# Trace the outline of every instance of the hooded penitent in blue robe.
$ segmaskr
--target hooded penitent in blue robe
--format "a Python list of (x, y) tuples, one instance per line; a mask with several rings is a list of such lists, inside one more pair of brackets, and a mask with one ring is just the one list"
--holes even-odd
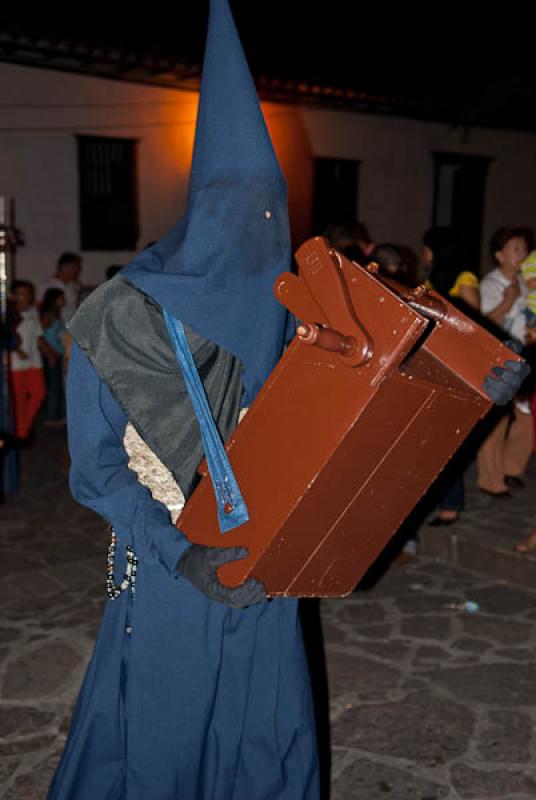
[[(296, 600), (279, 599), (238, 610), (210, 600), (176, 572), (176, 564), (190, 543), (172, 524), (169, 513), (130, 472), (122, 438), (129, 420), (173, 474), (187, 495), (194, 489), (196, 467), (203, 455), (199, 428), (162, 318), (162, 308), (182, 321), (215, 419), (224, 439), (236, 425), (239, 408), (250, 403), (280, 356), (287, 332), (287, 317), (272, 295), (273, 280), (289, 266), (290, 254), (285, 189), (226, 0), (212, 0), (188, 205), (185, 216), (159, 244), (141, 254), (124, 272), (90, 295), (71, 323), (74, 342), (68, 377), (69, 442), (72, 460), (70, 483), (75, 498), (104, 517), (117, 535), (116, 573), (121, 579), (126, 544), (132, 547), (139, 561), (135, 595), (128, 589), (107, 602), (95, 649), (84, 680), (64, 752), (50, 790), (49, 800), (317, 800), (318, 770), (311, 695)], [(259, 452), (259, 481), (262, 477), (262, 456)]]

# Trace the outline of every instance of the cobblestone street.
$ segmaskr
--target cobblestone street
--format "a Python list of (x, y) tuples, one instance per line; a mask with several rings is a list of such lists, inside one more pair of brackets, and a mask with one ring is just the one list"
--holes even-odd
[[(501, 580), (454, 567), (421, 555), (404, 566), (393, 565), (370, 589), (362, 589), (345, 599), (320, 602), (326, 654), (330, 726), (322, 702), (326, 697), (318, 639), (314, 635), (317, 604), (309, 602), (304, 609), (307, 634), (314, 644), (313, 669), (318, 697), (321, 745), (331, 745), (331, 800), (479, 800), (527, 800), (536, 796), (536, 593)], [(43, 800), (64, 741), (72, 706), (97, 632), (104, 594), (107, 535), (103, 522), (71, 500), (66, 484), (61, 431), (38, 429), (34, 450), (22, 452), (23, 482), (20, 494), (0, 508), (0, 694), (0, 799), (5, 800)], [(536, 478), (533, 465), (529, 485), (511, 501), (516, 527), (508, 532), (511, 542), (527, 533), (536, 520), (534, 509)], [(488, 526), (498, 527), (493, 503), (474, 500), (469, 492), (468, 505), (474, 509), (463, 521), (465, 536), (484, 537)], [(479, 605), (473, 614), (461, 608), (468, 599)]]

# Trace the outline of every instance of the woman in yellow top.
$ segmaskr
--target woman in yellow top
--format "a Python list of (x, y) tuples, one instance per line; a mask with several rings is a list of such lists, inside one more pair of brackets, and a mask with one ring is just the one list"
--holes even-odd
[(459, 275), (454, 285), (449, 292), (449, 296), (460, 299), (468, 305), (480, 311), (480, 298), (479, 279), (473, 272), (467, 271), (462, 271)]
[[(426, 232), (423, 238), (423, 262), (429, 273), (427, 284), (435, 290), (466, 310), (480, 311), (480, 299), (479, 280), (476, 274), (466, 269), (467, 262), (458, 237), (452, 229), (447, 227), (433, 227)], [(456, 470), (456, 461), (453, 466), (447, 469), (446, 477), (451, 479), (445, 482), (446, 490), (439, 504), (438, 514), (429, 524), (436, 526), (449, 525), (455, 523), (464, 507), (464, 497), (463, 474)]]
[(423, 262), (429, 273), (427, 284), (436, 291), (446, 297), (455, 298), (476, 311), (480, 311), (480, 299), (479, 280), (476, 274), (466, 269), (466, 260), (458, 238), (452, 229), (447, 227), (433, 227), (426, 232), (423, 238)]

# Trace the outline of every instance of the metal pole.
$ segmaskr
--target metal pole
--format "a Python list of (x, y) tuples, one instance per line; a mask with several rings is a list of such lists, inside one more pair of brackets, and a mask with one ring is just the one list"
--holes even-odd
[[(13, 213), (14, 207), (12, 203), (8, 205), (7, 200), (4, 196), (0, 196), (0, 324), (7, 334), (8, 330), (8, 300), (9, 284), (12, 279), (12, 272), (13, 258), (17, 243), (17, 232), (13, 224)], [(6, 346), (1, 349), (0, 372), (1, 389), (0, 396), (0, 428), (11, 433), (13, 429), (12, 409), (9, 378), (9, 349), (6, 340)], [(7, 459), (2, 459), (0, 467), (0, 494), (15, 493), (18, 488), (18, 463), (17, 454), (10, 448), (7, 453)], [(4, 467), (7, 460), (7, 481)]]
[[(7, 263), (7, 218), (6, 201), (5, 197), (0, 196), (0, 322), (3, 326), (7, 326), (7, 296), (8, 286)], [(2, 350), (2, 427), (7, 429), (6, 418), (9, 399), (8, 378), (9, 357), (7, 348)]]

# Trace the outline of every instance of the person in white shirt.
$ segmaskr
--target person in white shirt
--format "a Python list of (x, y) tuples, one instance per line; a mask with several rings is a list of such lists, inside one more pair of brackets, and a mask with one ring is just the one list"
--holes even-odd
[[(526, 344), (526, 318), (524, 313), (528, 289), (520, 273), (522, 264), (528, 253), (527, 231), (521, 227), (500, 228), (493, 236), (490, 243), (491, 254), (496, 267), (484, 277), (480, 284), (481, 312), (521, 344)], [(532, 421), (528, 402), (518, 400), (513, 402), (513, 408), (502, 414), (478, 452), (478, 484), (481, 491), (498, 499), (511, 498), (510, 489), (524, 487), (523, 475), (533, 450)]]
[(79, 294), (81, 286), (79, 280), (82, 264), (82, 259), (78, 254), (70, 252), (66, 252), (59, 256), (56, 273), (45, 281), (38, 287), (36, 300), (39, 306), (42, 302), (45, 294), (47, 290), (53, 288), (62, 290), (65, 298), (65, 305), (62, 312), (62, 320), (65, 325), (71, 319), (78, 306)]
[(13, 283), (11, 291), (11, 303), (18, 317), (18, 322), (16, 330), (17, 346), (10, 354), (10, 378), (13, 395), (14, 433), (20, 439), (26, 439), (30, 436), (35, 417), (45, 398), (46, 393), (41, 351), (42, 328), (37, 310), (34, 306), (34, 285), (28, 281), (18, 280)]
[(481, 310), (490, 319), (521, 342), (525, 342), (526, 317), (524, 311), (528, 294), (528, 288), (521, 275), (521, 267), (528, 254), (528, 246), (523, 229), (502, 228), (492, 238), (492, 248), (497, 247), (493, 254), (498, 266), (486, 275), (481, 282)]

